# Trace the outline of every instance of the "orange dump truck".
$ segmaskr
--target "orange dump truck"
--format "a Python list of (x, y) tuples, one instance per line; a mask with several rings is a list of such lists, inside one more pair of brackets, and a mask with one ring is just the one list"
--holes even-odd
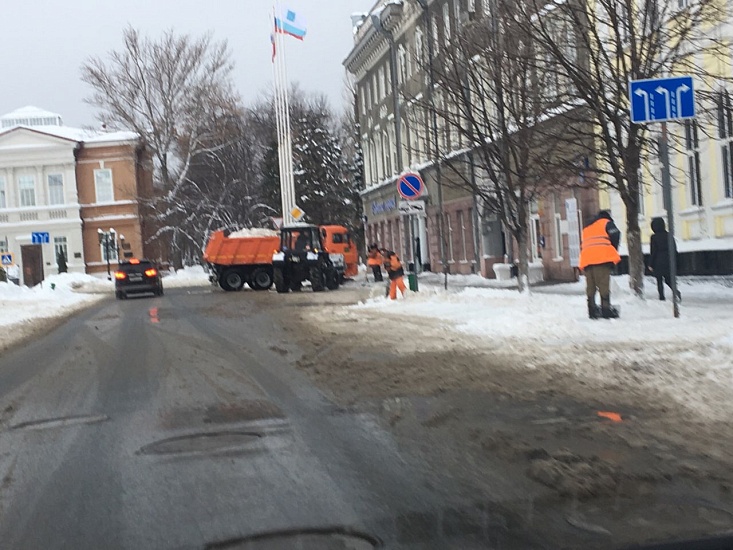
[[(266, 229), (246, 229), (226, 235), (223, 231), (215, 231), (210, 235), (204, 254), (204, 259), (212, 269), (212, 281), (228, 292), (242, 289), (245, 283), (255, 290), (267, 290), (273, 285), (272, 255), (280, 248), (280, 236), (278, 232)], [(343, 254), (344, 264), (342, 278), (355, 276), (358, 272), (358, 256), (356, 247), (347, 228), (335, 225), (320, 226), (322, 241), (325, 250), (331, 254)]]
[(358, 273), (358, 253), (356, 245), (353, 241), (348, 229), (342, 226), (334, 225), (320, 226), (324, 247), (329, 253), (336, 254), (343, 254), (345, 265), (344, 277), (355, 277)]
[(280, 246), (280, 238), (277, 232), (265, 230), (245, 230), (227, 236), (221, 231), (215, 231), (210, 236), (204, 254), (204, 259), (211, 266), (213, 273), (212, 281), (218, 283), (222, 289), (229, 291), (240, 290), (246, 283), (255, 290), (267, 290), (272, 286), (273, 280), (272, 255)]

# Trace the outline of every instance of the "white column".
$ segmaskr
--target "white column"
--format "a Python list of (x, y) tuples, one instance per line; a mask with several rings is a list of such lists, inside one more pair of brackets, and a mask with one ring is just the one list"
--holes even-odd
[(427, 217), (421, 216), (418, 219), (418, 233), (420, 240), (420, 248), (421, 260), (423, 264), (429, 262), (428, 249), (428, 240), (426, 218)]

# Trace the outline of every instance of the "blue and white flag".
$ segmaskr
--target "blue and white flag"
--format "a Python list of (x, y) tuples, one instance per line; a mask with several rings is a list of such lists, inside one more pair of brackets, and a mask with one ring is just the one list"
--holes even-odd
[(301, 40), (303, 40), (306, 34), (306, 24), (302, 16), (295, 12), (289, 9), (283, 9), (280, 14), (275, 16), (275, 28), (276, 32), (289, 35)]

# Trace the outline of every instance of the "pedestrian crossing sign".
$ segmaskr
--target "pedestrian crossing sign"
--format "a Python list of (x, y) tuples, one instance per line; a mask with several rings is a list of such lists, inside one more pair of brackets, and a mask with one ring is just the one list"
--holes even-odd
[(13, 254), (11, 253), (2, 253), (0, 256), (0, 264), (4, 266), (9, 266), (14, 264)]

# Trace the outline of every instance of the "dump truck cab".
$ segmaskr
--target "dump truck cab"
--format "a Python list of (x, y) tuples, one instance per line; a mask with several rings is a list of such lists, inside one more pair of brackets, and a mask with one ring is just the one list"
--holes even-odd
[(342, 275), (342, 279), (348, 277), (355, 277), (358, 273), (358, 253), (356, 245), (353, 241), (349, 230), (345, 227), (338, 225), (325, 225), (320, 227), (321, 231), (321, 238), (325, 248), (330, 254), (343, 256), (344, 264), (344, 269)]
[[(279, 250), (274, 254), (272, 259), (274, 282), (277, 291), (281, 293), (300, 290), (302, 283), (306, 280), (310, 280), (313, 291), (317, 292), (328, 288), (332, 290), (338, 288), (343, 270), (343, 255), (331, 255), (324, 246), (321, 231), (318, 226), (307, 224), (295, 224), (286, 226), (281, 229)], [(340, 263), (341, 269), (337, 268)]]

